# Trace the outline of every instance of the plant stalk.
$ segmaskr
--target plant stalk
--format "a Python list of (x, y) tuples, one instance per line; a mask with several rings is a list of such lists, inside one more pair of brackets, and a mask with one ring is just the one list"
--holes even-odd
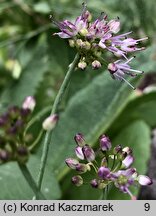
[[(77, 65), (79, 61), (79, 54), (76, 54), (76, 55), (68, 70), (66, 75), (60, 88), (56, 97), (51, 111), (51, 115), (53, 114), (57, 114), (59, 106), (61, 102), (65, 92), (67, 88), (71, 78), (71, 76)], [(41, 191), (42, 182), (44, 174), (49, 149), (51, 136), (52, 136), (53, 130), (49, 131), (47, 131), (45, 137), (43, 144), (43, 149), (42, 153), (40, 166), (38, 178), (37, 183), (39, 191), (40, 189)]]
[(25, 164), (18, 163), (18, 165), (21, 171), (27, 182), (31, 188), (34, 193), (36, 198), (40, 200), (46, 200), (46, 199), (42, 193), (41, 193), (36, 184), (30, 172)]

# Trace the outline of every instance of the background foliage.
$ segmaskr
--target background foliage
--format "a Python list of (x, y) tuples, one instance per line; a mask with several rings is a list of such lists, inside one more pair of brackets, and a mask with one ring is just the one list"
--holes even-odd
[[(153, 87), (150, 91), (146, 88), (149, 83), (146, 84), (146, 75), (137, 79), (134, 84), (141, 89), (134, 92), (126, 85), (111, 79), (105, 68), (99, 71), (92, 71), (90, 68), (85, 71), (76, 70), (73, 76), (69, 87), (60, 109), (61, 113), (61, 119), (52, 138), (47, 167), (43, 187), (43, 191), (48, 199), (98, 199), (100, 195), (99, 192), (91, 189), (86, 186), (79, 188), (72, 187), (70, 182), (71, 174), (65, 165), (64, 161), (66, 157), (72, 156), (75, 145), (72, 137), (78, 132), (82, 132), (86, 136), (87, 142), (96, 147), (98, 138), (102, 133), (107, 133), (113, 141), (113, 145), (117, 144), (130, 145), (134, 150), (136, 158), (135, 165), (140, 172), (145, 174), (150, 156), (151, 133), (152, 129), (156, 127), (156, 92)], [(52, 25), (48, 15), (54, 14), (57, 19), (61, 20), (65, 18), (74, 19), (76, 15), (80, 15), (82, 1), (62, 0), (9, 0), (6, 1), (0, 0), (0, 21), (1, 21), (0, 34), (0, 112), (3, 112), (6, 108), (12, 104), (21, 104), (25, 96), (30, 95), (34, 95), (37, 100), (37, 107), (34, 114), (43, 109), (51, 105), (67, 70), (68, 66), (71, 62), (75, 53), (68, 45), (67, 41), (51, 36), (53, 32), (57, 31), (56, 27)], [(150, 84), (154, 85), (154, 80), (156, 76), (156, 47), (155, 43), (156, 29), (156, 19), (151, 15), (156, 13), (155, 0), (133, 0), (129, 1), (123, 0), (111, 0), (99, 1), (90, 0), (87, 7), (92, 11), (94, 16), (98, 16), (101, 11), (105, 11), (111, 19), (119, 15), (122, 25), (122, 32), (126, 31), (133, 30), (135, 38), (140, 37), (149, 36), (146, 50), (137, 54), (135, 65), (138, 69), (144, 70), (146, 74), (151, 74), (152, 78)], [(31, 199), (33, 195), (15, 163), (11, 163), (6, 165), (0, 166), (0, 199)], [(36, 177), (40, 160), (42, 146), (42, 142), (35, 150), (28, 164), (35, 179)], [(111, 188), (109, 195), (109, 199), (128, 199), (128, 197)], [(41, 120), (32, 128), (34, 137), (38, 132)], [(135, 189), (136, 196), (139, 189)]]

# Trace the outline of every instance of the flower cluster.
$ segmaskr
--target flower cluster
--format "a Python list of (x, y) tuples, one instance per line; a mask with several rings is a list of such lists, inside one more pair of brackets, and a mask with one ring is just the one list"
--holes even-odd
[[(142, 73), (142, 71), (134, 70), (128, 64), (133, 58), (128, 59), (127, 54), (132, 52), (139, 51), (144, 49), (144, 47), (137, 47), (140, 41), (146, 40), (147, 37), (140, 39), (135, 39), (131, 37), (127, 37), (133, 32), (129, 32), (122, 34), (116, 35), (120, 30), (120, 22), (119, 18), (113, 19), (108, 22), (107, 16), (103, 12), (95, 21), (91, 22), (92, 17), (85, 4), (83, 4), (83, 10), (80, 16), (79, 15), (73, 23), (67, 20), (60, 22), (58, 22), (52, 17), (53, 22), (56, 24), (61, 31), (58, 33), (53, 34), (60, 37), (69, 39), (69, 43), (71, 47), (76, 47), (81, 57), (77, 66), (83, 70), (87, 67), (87, 65), (91, 64), (93, 69), (99, 69), (103, 63), (106, 62), (102, 57), (102, 54), (107, 51), (113, 53), (117, 57), (124, 59), (108, 64), (108, 68), (113, 78), (116, 79), (125, 81), (125, 75), (136, 76), (137, 73)], [(126, 82), (132, 87), (133, 87), (127, 80)]]
[[(31, 150), (34, 145), (38, 141), (42, 134), (42, 129), (35, 141), (30, 146), (30, 142), (32, 141), (30, 136), (26, 133), (28, 129), (31, 125), (30, 123), (32, 119), (32, 113), (35, 107), (36, 103), (35, 99), (31, 96), (27, 96), (22, 105), (22, 107), (14, 106), (8, 108), (7, 112), (1, 115), (0, 118), (0, 164), (3, 163), (10, 161), (17, 161), (21, 163), (23, 163), (27, 162), (30, 150)], [(51, 130), (55, 127), (58, 120), (58, 115), (56, 114), (52, 114), (45, 119), (42, 124), (42, 128), (46, 131), (50, 131)], [(29, 141), (29, 146), (28, 144)]]
[(99, 140), (100, 144), (100, 148), (96, 152), (86, 143), (82, 134), (78, 134), (74, 137), (77, 144), (75, 151), (77, 159), (69, 158), (65, 161), (69, 168), (76, 170), (78, 175), (72, 177), (72, 183), (77, 186), (81, 186), (84, 182), (84, 178), (80, 175), (87, 172), (93, 172), (95, 177), (92, 179), (90, 179), (90, 184), (93, 188), (104, 189), (110, 184), (113, 183), (121, 192), (126, 193), (130, 195), (131, 199), (136, 199), (132, 194), (130, 190), (130, 186), (144, 185), (144, 186), (152, 184), (152, 180), (147, 176), (138, 174), (136, 169), (130, 166), (134, 163), (134, 159), (131, 148), (127, 147), (122, 148), (122, 146), (118, 145), (112, 149), (112, 145), (110, 140), (106, 135), (102, 135)]
[(33, 97), (29, 96), (24, 100), (22, 107), (14, 106), (8, 108), (7, 112), (0, 116), (0, 163), (2, 163), (13, 160), (17, 160), (21, 162), (26, 162), (28, 157), (29, 152), (27, 147), (23, 142), (23, 133), (27, 123), (30, 119), (31, 114), (35, 107), (36, 103)]

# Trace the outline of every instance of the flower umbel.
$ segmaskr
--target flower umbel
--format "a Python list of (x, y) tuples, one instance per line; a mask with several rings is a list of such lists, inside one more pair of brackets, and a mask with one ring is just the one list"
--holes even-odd
[[(118, 34), (120, 30), (121, 23), (119, 18), (108, 20), (106, 14), (102, 12), (100, 16), (94, 21), (92, 21), (92, 17), (90, 13), (87, 9), (87, 5), (83, 3), (83, 7), (81, 15), (77, 17), (75, 21), (73, 22), (67, 20), (60, 22), (56, 21), (53, 16), (51, 16), (53, 23), (59, 27), (60, 32), (53, 34), (63, 38), (68, 39), (70, 47), (75, 47), (80, 55), (80, 60), (77, 67), (83, 70), (89, 65), (91, 65), (93, 69), (97, 69), (101, 68), (102, 64), (106, 64), (113, 78), (118, 80), (122, 80), (126, 82), (130, 86), (134, 89), (134, 88), (124, 77), (125, 74), (132, 76), (134, 76), (138, 73), (142, 74), (142, 72), (137, 70), (132, 69), (128, 64), (133, 58), (128, 59), (128, 54), (133, 52), (140, 51), (146, 49), (143, 47), (138, 47), (138, 44), (142, 41), (149, 39), (146, 37), (139, 39), (135, 39), (128, 36), (133, 32), (129, 32), (122, 34)], [(107, 52), (111, 52), (115, 57), (119, 59), (113, 63), (108, 62), (106, 59), (103, 59), (102, 54)], [(123, 58), (127, 61), (125, 62), (121, 59)], [(134, 72), (135, 74), (131, 73)]]
[[(66, 159), (66, 163), (68, 167), (75, 170), (79, 175), (72, 177), (72, 183), (77, 186), (82, 186), (85, 181), (85, 177), (82, 178), (81, 174), (85, 175), (86, 172), (91, 172), (93, 179), (90, 179), (90, 184), (93, 188), (104, 189), (110, 184), (114, 184), (121, 192), (129, 194), (132, 200), (136, 199), (134, 195), (131, 193), (130, 188), (132, 186), (142, 185), (145, 186), (152, 184), (152, 180), (147, 176), (138, 174), (135, 168), (131, 167), (134, 161), (134, 157), (130, 148), (126, 147), (122, 148), (120, 144), (113, 149), (111, 147), (111, 142), (108, 136), (102, 135), (100, 138), (100, 148), (95, 152), (87, 143), (81, 146), (77, 146), (75, 150), (76, 155), (77, 159), (70, 158)], [(76, 144), (80, 141), (84, 143), (84, 138), (82, 134), (77, 134), (75, 137)], [(88, 176), (87, 179), (88, 182)]]

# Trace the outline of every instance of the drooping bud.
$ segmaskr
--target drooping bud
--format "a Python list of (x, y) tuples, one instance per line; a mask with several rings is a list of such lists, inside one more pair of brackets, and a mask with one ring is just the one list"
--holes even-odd
[(78, 146), (75, 148), (75, 151), (76, 155), (79, 159), (84, 160), (84, 155), (82, 149), (82, 147)]
[(74, 138), (74, 139), (78, 146), (83, 147), (86, 143), (84, 139), (84, 137), (81, 133), (77, 133)]
[(80, 164), (79, 163), (79, 161), (75, 159), (71, 158), (69, 158), (65, 160), (66, 163), (68, 167), (72, 169), (76, 169), (76, 165)]
[(42, 125), (43, 129), (49, 131), (55, 128), (57, 121), (58, 123), (58, 119), (59, 119), (57, 114), (54, 114), (50, 116), (45, 119)]
[(82, 147), (82, 150), (86, 160), (89, 162), (96, 160), (95, 159), (95, 153), (93, 149), (88, 145), (86, 143), (86, 145)]
[(101, 64), (98, 60), (94, 60), (92, 63), (92, 67), (93, 69), (97, 69), (101, 68)]
[(35, 97), (29, 96), (27, 97), (26, 97), (23, 103), (22, 108), (24, 109), (28, 109), (32, 111), (34, 110), (36, 103), (36, 102), (34, 98)]
[(126, 157), (122, 162), (122, 168), (127, 168), (131, 166), (134, 161), (134, 157), (131, 155), (127, 155)]
[(102, 151), (106, 151), (110, 150), (112, 145), (111, 144), (110, 140), (107, 136), (103, 135), (100, 137), (100, 147)]
[(147, 176), (143, 175), (139, 175), (137, 179), (138, 179), (139, 184), (144, 186), (149, 185), (151, 185), (153, 183), (151, 178), (150, 178)]
[(73, 176), (71, 180), (73, 184), (79, 187), (80, 186), (83, 184), (83, 178), (79, 175), (75, 176)]
[(110, 169), (106, 167), (100, 167), (98, 170), (98, 176), (101, 178), (105, 180), (109, 179), (110, 175)]
[(80, 61), (78, 64), (78, 69), (79, 67), (82, 71), (83, 70), (87, 67), (87, 63), (84, 61)]
[(88, 170), (88, 166), (87, 165), (82, 163), (78, 163), (76, 166), (76, 171), (77, 171), (81, 174), (87, 172)]

